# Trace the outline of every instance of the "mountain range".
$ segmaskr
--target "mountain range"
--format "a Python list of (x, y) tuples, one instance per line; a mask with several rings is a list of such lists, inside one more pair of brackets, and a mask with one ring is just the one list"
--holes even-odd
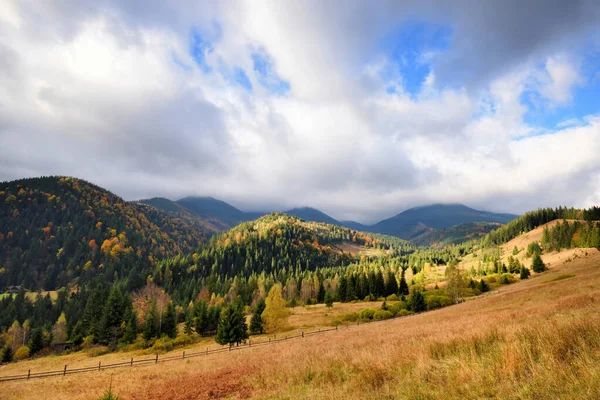
[[(449, 228), (467, 224), (461, 228), (452, 230), (452, 242), (461, 241), (458, 232), (464, 233), (465, 237), (478, 237), (503, 224), (515, 219), (517, 215), (476, 210), (461, 204), (434, 204), (426, 206), (411, 208), (392, 217), (378, 222), (372, 225), (367, 225), (352, 221), (339, 221), (319, 210), (311, 207), (294, 208), (282, 212), (308, 221), (321, 222), (341, 226), (360, 231), (379, 233), (397, 237), (407, 240), (417, 241), (421, 244), (427, 244), (442, 240), (440, 236)], [(163, 198), (156, 198), (139, 201), (179, 216), (206, 228), (210, 232), (216, 233), (221, 232), (242, 222), (255, 219), (268, 213), (252, 212), (244, 212), (225, 202), (211, 197), (186, 197), (176, 201)]]

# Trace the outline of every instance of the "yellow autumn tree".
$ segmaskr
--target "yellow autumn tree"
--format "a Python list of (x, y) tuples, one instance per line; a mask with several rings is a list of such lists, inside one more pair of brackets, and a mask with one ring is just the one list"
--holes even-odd
[(275, 284), (270, 290), (266, 300), (266, 307), (262, 314), (265, 324), (266, 331), (277, 333), (277, 331), (281, 331), (287, 325), (287, 318), (289, 315), (289, 311), (285, 307), (285, 302), (282, 295), (282, 288), (280, 284)]

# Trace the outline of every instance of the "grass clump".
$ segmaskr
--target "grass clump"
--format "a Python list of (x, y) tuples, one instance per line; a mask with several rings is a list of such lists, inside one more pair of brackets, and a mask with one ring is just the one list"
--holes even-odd
[(562, 274), (552, 279), (542, 281), (541, 284), (544, 284), (562, 280), (571, 278), (577, 276), (574, 274)]

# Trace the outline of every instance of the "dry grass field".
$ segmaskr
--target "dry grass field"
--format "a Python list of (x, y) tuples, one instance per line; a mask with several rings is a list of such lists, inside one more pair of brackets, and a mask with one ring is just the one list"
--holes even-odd
[[(409, 317), (372, 324), (367, 324), (273, 345), (161, 364), (26, 381), (0, 383), (0, 399), (94, 399), (99, 398), (112, 380), (112, 386), (121, 399), (207, 399), (226, 398), (315, 399), (343, 398), (348, 399), (461, 399), (502, 398), (527, 399), (557, 398), (600, 399), (600, 253), (593, 249), (580, 249), (576, 258), (572, 257), (573, 249), (552, 255), (549, 271), (513, 285), (502, 286), (499, 291), (458, 305)], [(56, 369), (65, 365), (88, 365), (101, 359), (103, 363), (127, 358), (130, 354), (116, 353), (94, 358), (78, 353), (74, 355), (49, 357), (13, 364), (0, 368), (0, 375), (7, 375), (33, 369)], [(296, 327), (314, 327), (352, 308), (375, 307), (374, 303), (337, 305), (330, 312), (322, 306), (296, 309), (289, 322)]]

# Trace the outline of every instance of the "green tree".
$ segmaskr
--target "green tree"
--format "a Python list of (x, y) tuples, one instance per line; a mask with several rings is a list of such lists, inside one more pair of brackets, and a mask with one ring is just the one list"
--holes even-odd
[(536, 253), (533, 254), (532, 264), (532, 268), (534, 272), (539, 273), (544, 272), (546, 269), (545, 263), (542, 260), (540, 254), (536, 252)]
[(195, 304), (193, 312), (194, 316), (194, 328), (196, 332), (201, 336), (203, 336), (209, 331), (210, 323), (209, 315), (208, 311), (208, 307), (205, 301), (200, 301)]
[(262, 334), (264, 329), (263, 324), (262, 314), (266, 306), (266, 303), (264, 299), (259, 299), (256, 304), (251, 318), (250, 325), (250, 332), (254, 334), (258, 334), (258, 333)]
[(521, 266), (520, 273), (520, 279), (528, 279), (530, 275), (530, 273), (529, 269), (523, 266)]
[(215, 340), (217, 343), (222, 345), (229, 344), (230, 347), (234, 344), (238, 345), (243, 341), (248, 338), (248, 329), (245, 316), (241, 304), (231, 304), (222, 311), (217, 330), (217, 334)]
[(489, 290), (489, 285), (484, 281), (486, 280), (482, 279), (479, 281), (478, 288), (482, 293), (484, 292), (488, 292)]
[(455, 303), (459, 303), (459, 299), (463, 293), (463, 289), (465, 285), (463, 274), (458, 266), (456, 261), (451, 261), (447, 266), (445, 271), (445, 275), (447, 282), (447, 290), (450, 295)]
[(421, 312), (426, 310), (426, 304), (425, 299), (423, 295), (420, 291), (414, 291), (411, 296), (410, 304), (413, 311), (416, 312)]
[(399, 291), (400, 295), (408, 295), (409, 293), (409, 288), (405, 278), (405, 270), (403, 267), (402, 272), (399, 287)]
[(334, 299), (332, 295), (331, 296), (331, 291), (328, 289), (325, 294), (324, 301), (326, 305), (328, 308), (332, 308), (333, 307)]
[(7, 345), (3, 348), (2, 353), (2, 359), (1, 357), (2, 363), (7, 363), (13, 361), (14, 354), (11, 346), (9, 345)]
[(133, 343), (137, 339), (138, 329), (137, 316), (134, 310), (130, 310), (129, 316), (125, 330), (124, 335), (122, 339), (125, 343)]
[(175, 338), (178, 332), (177, 327), (175, 307), (172, 302), (168, 305), (166, 314), (163, 321), (162, 328), (162, 332), (166, 334), (171, 338)]
[(158, 335), (157, 322), (157, 312), (158, 314), (156, 303), (157, 302), (153, 301), (148, 311), (146, 316), (146, 320), (143, 329), (143, 338), (147, 341)]
[(34, 355), (45, 347), (43, 333), (41, 329), (39, 328), (34, 328), (36, 329), (32, 329), (31, 334), (28, 345), (30, 350), (30, 355)]
[(102, 343), (109, 344), (114, 347), (118, 340), (122, 337), (123, 333), (122, 325), (123, 323), (123, 316), (124, 312), (123, 307), (124, 301), (122, 293), (118, 286), (113, 286), (110, 292), (110, 294), (105, 304), (102, 319), (102, 327), (100, 333), (100, 339)]

